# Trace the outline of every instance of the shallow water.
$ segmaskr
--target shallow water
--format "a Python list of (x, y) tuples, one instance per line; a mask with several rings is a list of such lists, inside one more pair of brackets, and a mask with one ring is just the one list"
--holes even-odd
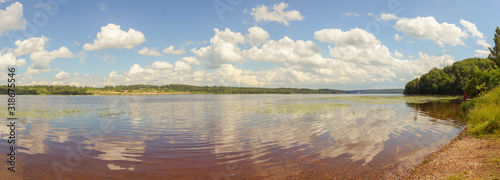
[[(396, 178), (417, 162), (421, 162), (424, 155), (445, 144), (465, 127), (466, 123), (460, 119), (461, 112), (459, 103), (435, 103), (413, 104), (402, 101), (383, 101), (384, 98), (400, 98), (402, 95), (367, 95), (385, 102), (380, 104), (353, 100), (347, 97), (360, 95), (157, 95), (149, 96), (17, 96), (18, 113), (25, 119), (25, 123), (19, 123), (16, 130), (18, 151), (15, 175), (24, 179), (39, 178), (53, 179), (59, 176), (65, 179), (125, 178), (130, 179), (223, 179), (227, 177), (236, 179), (247, 178), (312, 178), (316, 179), (335, 178)], [(0, 151), (8, 153), (8, 128), (1, 128), (2, 140)], [(0, 173), (7, 174), (7, 164), (2, 162)], [(2, 155), (1, 160), (5, 162), (8, 156)], [(6, 102), (6, 97), (1, 97), (2, 102)]]

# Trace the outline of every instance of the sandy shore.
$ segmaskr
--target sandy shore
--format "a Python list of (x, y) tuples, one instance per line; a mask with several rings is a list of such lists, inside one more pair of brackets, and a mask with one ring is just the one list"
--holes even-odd
[(410, 171), (408, 179), (498, 179), (500, 176), (500, 141), (496, 139), (484, 139), (478, 138), (464, 134), (465, 130), (464, 130), (454, 139), (450, 143), (439, 150), (427, 156), (423, 162)]

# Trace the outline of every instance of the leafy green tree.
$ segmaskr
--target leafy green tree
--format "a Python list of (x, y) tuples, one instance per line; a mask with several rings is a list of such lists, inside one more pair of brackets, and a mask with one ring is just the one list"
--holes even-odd
[(488, 58), (495, 62), (497, 65), (498, 66), (500, 67), (500, 28), (498, 27), (497, 27), (495, 32), (496, 32), (493, 39), (495, 44), (495, 46), (493, 48), (489, 47), (490, 53), (489, 57)]

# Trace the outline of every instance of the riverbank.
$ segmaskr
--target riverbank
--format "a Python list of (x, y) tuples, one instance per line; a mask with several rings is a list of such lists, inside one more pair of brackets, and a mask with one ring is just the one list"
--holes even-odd
[(500, 179), (500, 150), (500, 138), (500, 88), (496, 87), (484, 95), (473, 99), (472, 101), (463, 103), (462, 108), (467, 111), (468, 127), (462, 131), (459, 135), (448, 144), (438, 151), (427, 156), (423, 162), (410, 171), (409, 179)]
[(455, 139), (453, 139), (450, 143), (439, 150), (438, 151), (428, 155), (422, 163), (414, 168), (410, 171), (408, 179), (495, 179), (500, 177), (500, 150), (500, 141), (496, 138), (491, 138), (487, 139), (479, 138), (466, 134), (464, 129)]

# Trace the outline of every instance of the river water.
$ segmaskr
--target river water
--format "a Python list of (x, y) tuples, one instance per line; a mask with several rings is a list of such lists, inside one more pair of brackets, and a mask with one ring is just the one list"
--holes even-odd
[[(427, 154), (447, 143), (467, 125), (461, 118), (460, 103), (407, 103), (401, 95), (150, 95), (146, 96), (17, 96), (17, 110), (22, 121), (17, 122), (16, 131), (16, 173), (7, 172), (8, 163), (1, 163), (1, 174), (24, 179), (110, 179), (266, 179), (320, 179), (337, 178), (342, 179), (397, 178), (422, 159)], [(2, 124), (0, 152), (7, 154), (10, 146), (7, 142), (10, 130)], [(6, 97), (1, 97), (2, 110), (6, 111)], [(9, 156), (1, 155), (0, 160), (5, 162)]]

